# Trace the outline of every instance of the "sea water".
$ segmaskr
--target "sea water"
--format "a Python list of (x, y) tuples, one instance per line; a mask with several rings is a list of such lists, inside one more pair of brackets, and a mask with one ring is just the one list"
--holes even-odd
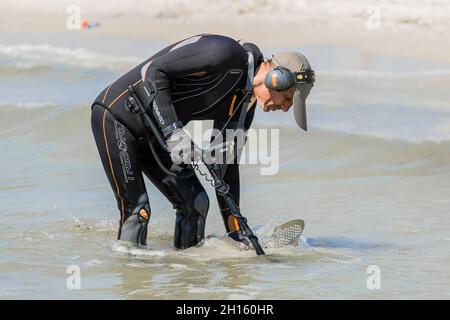
[[(308, 99), (309, 132), (305, 133), (295, 126), (291, 112), (264, 113), (257, 109), (254, 127), (280, 130), (279, 171), (274, 175), (260, 175), (259, 165), (241, 165), (241, 209), (260, 237), (268, 236), (278, 223), (300, 218), (305, 220), (306, 226), (300, 246), (267, 250), (268, 256), (257, 257), (253, 251), (242, 250), (227, 239), (212, 189), (205, 183), (212, 202), (206, 228), (207, 239), (201, 247), (180, 251), (173, 248), (174, 213), (171, 206), (147, 180), (147, 187), (152, 209), (147, 249), (138, 248), (116, 241), (119, 214), (114, 197), (103, 170), (90, 128), (90, 104), (100, 91), (123, 73), (169, 43), (148, 43), (122, 38), (93, 41), (86, 34), (63, 37), (53, 34), (41, 34), (40, 38), (13, 33), (2, 33), (0, 41), (0, 251), (0, 298), (137, 299), (259, 299), (350, 298), (354, 299), (399, 298), (450, 298), (450, 235), (448, 229), (450, 217), (450, 65), (375, 54), (350, 47), (321, 45), (296, 47), (307, 55), (317, 75), (317, 83)], [(67, 284), (74, 266), (80, 271), (79, 289)], [(376, 289), (367, 284), (374, 265), (380, 281)], [(270, 48), (260, 44), (266, 56), (283, 48)], [(121, 48), (112, 45), (123, 40)]]

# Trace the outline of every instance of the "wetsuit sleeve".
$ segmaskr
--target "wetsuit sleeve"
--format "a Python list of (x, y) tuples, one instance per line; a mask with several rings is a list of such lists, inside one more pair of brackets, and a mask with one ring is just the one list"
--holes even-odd
[[(239, 163), (232, 163), (224, 166), (224, 173), (223, 177), (224, 181), (228, 184), (230, 188), (230, 192), (239, 208), (240, 202), (240, 184)], [(248, 111), (244, 125), (246, 132), (250, 127), (254, 117), (255, 107), (254, 106)], [(226, 203), (216, 192), (216, 196), (218, 201), (219, 207), (223, 215), (225, 215), (224, 219), (226, 219), (227, 213), (228, 208)], [(224, 124), (218, 121), (214, 121), (214, 128), (221, 130)], [(233, 121), (228, 124), (227, 128), (233, 128), (237, 123)], [(228, 232), (234, 230), (230, 230), (230, 228), (225, 221), (226, 227)]]
[(239, 62), (243, 59), (246, 60), (246, 51), (234, 40), (227, 37), (215, 35), (205, 35), (192, 37), (174, 45), (171, 49), (155, 58), (142, 68), (143, 78), (153, 80), (159, 90), (152, 111), (163, 133), (167, 138), (174, 129), (181, 126), (170, 96), (170, 90), (174, 83), (174, 79), (178, 77), (199, 73), (206, 73), (218, 70), (222, 70)]

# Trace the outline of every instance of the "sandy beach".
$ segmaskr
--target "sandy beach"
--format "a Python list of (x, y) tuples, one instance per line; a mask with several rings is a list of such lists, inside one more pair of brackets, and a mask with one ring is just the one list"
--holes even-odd
[[(0, 31), (23, 31), (35, 33), (56, 33), (77, 32), (66, 29), (66, 21), (69, 15), (65, 11), (70, 4), (80, 4), (82, 18), (101, 23), (101, 28), (90, 31), (91, 37), (118, 36), (130, 37), (144, 41), (152, 41), (157, 40), (167, 42), (177, 41), (198, 33), (212, 33), (225, 34), (238, 39), (242, 38), (263, 45), (282, 47), (294, 47), (300, 45), (325, 44), (346, 45), (373, 52), (405, 57), (430, 59), (445, 62), (450, 62), (450, 43), (447, 39), (450, 35), (450, 6), (444, 2), (429, 2), (424, 4), (418, 1), (409, 7), (408, 1), (399, 1), (392, 3), (388, 1), (321, 1), (318, 5), (311, 1), (282, 1), (276, 4), (266, 1), (233, 2), (229, 7), (226, 1), (217, 1), (217, 6), (203, 5), (202, 1), (179, 1), (132, 1), (126, 6), (114, 2), (103, 5), (96, 1), (94, 5), (88, 1), (51, 1), (41, 6), (32, 5), (33, 1), (23, 1), (19, 11), (13, 1), (3, 1), (0, 5), (2, 19), (0, 23)], [(379, 10), (379, 26), (372, 24), (373, 10)]]

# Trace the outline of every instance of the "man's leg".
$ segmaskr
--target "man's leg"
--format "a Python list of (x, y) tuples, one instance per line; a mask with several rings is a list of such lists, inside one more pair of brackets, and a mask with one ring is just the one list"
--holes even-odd
[(129, 241), (137, 245), (146, 245), (147, 231), (147, 227), (150, 216), (150, 207), (140, 166), (137, 153), (137, 146), (135, 138), (123, 124), (116, 120), (108, 110), (101, 106), (95, 105), (92, 109), (91, 121), (92, 129), (103, 166), (116, 198), (120, 212), (120, 225), (117, 239)]
[[(152, 156), (147, 158), (142, 158), (143, 167), (143, 171), (152, 182), (165, 196), (172, 204), (175, 210), (176, 218), (174, 236), (174, 247), (184, 249), (196, 245), (204, 239), (205, 225), (207, 215), (209, 207), (209, 197), (195, 174), (191, 177), (187, 179), (178, 179), (165, 173), (157, 165)], [(173, 164), (168, 153), (159, 148), (158, 155), (163, 163), (174, 172), (180, 172), (181, 168), (180, 166)], [(193, 171), (192, 166), (184, 166), (183, 174), (187, 174), (188, 170)], [(141, 153), (148, 155), (148, 151)]]
[(204, 239), (206, 219), (209, 208), (209, 199), (207, 194), (196, 175), (195, 174), (190, 179), (177, 179), (173, 177), (168, 177), (162, 182), (171, 186), (172, 186), (174, 192), (179, 201), (173, 203), (175, 211), (176, 217), (174, 235), (174, 246), (182, 249), (191, 247), (196, 245)]

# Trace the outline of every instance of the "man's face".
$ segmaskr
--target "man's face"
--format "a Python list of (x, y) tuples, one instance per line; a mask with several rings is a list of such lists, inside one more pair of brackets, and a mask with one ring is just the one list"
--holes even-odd
[(261, 99), (259, 99), (259, 104), (263, 111), (267, 112), (271, 111), (282, 110), (286, 112), (289, 110), (293, 103), (293, 97), (295, 89), (290, 87), (289, 89), (282, 91), (277, 91), (268, 89)]

